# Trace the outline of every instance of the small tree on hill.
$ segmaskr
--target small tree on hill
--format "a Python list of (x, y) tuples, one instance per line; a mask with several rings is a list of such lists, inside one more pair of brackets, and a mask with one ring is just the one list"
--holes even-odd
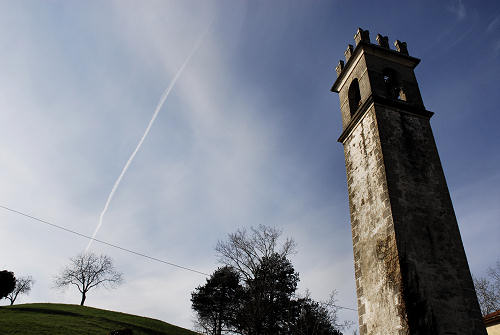
[(82, 253), (75, 257), (70, 259), (70, 263), (55, 279), (55, 286), (58, 288), (65, 288), (71, 285), (75, 285), (82, 295), (80, 306), (81, 304), (83, 306), (86, 299), (87, 292), (92, 289), (102, 286), (102, 287), (111, 288), (115, 287), (123, 282), (122, 274), (115, 270), (111, 258), (105, 255), (97, 255), (93, 253)]
[(15, 287), (13, 291), (12, 292), (8, 294), (6, 298), (10, 300), (10, 305), (13, 305), (19, 294), (29, 294), (34, 283), (34, 281), (31, 276), (27, 276), (23, 277), (20, 277), (16, 279)]
[(15, 287), (16, 281), (16, 277), (15, 279), (14, 273), (6, 270), (2, 270), (4, 271), (0, 271), (0, 299), (7, 297), (7, 295), (13, 291)]

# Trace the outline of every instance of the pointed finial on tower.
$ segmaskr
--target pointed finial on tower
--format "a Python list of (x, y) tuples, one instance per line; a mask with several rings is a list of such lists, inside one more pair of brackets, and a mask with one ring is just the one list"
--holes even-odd
[(337, 77), (340, 76), (341, 73), (344, 67), (344, 61), (340, 60), (339, 61), (339, 62), (337, 66), (336, 65), (336, 69)]
[(381, 34), (377, 34), (376, 38), (378, 45), (384, 48), (389, 49), (389, 45), (388, 38), (387, 36), (382, 36)]
[(353, 51), (353, 45), (349, 44), (346, 51), (344, 52), (345, 58), (345, 60), (347, 63), (352, 55)]
[(407, 44), (406, 42), (402, 42), (398, 40), (397, 39), (394, 43), (395, 46), (397, 51), (403, 54), (408, 55), (409, 55), (407, 48)]
[(364, 30), (360, 28), (359, 27), (356, 34), (357, 35), (353, 36), (357, 46), (360, 42), (370, 43), (369, 32), (368, 30)]

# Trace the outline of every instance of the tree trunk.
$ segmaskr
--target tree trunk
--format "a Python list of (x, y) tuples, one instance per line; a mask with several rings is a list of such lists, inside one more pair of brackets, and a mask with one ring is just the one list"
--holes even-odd
[(11, 307), (12, 306), (14, 302), (15, 301), (11, 299), (10, 302)]
[(86, 298), (86, 295), (84, 291), (82, 294), (82, 299), (80, 305), (83, 306)]

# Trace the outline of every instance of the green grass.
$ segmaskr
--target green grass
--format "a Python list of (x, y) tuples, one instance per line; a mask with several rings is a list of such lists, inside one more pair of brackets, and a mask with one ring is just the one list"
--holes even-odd
[(39, 335), (43, 334), (58, 335), (106, 335), (110, 330), (130, 328), (134, 335), (193, 335), (197, 333), (158, 320), (127, 314), (88, 307), (76, 305), (54, 304), (21, 304), (23, 305), (6, 306), (0, 307), (0, 335), (7, 335), (15, 334), (22, 335)]

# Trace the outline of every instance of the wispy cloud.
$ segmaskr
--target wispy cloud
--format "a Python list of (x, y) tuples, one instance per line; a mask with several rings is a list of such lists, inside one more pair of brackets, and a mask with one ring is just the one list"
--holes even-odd
[(497, 37), (496, 36), (491, 34), (500, 29), (500, 15), (496, 15), (489, 23), (486, 29), (486, 33), (487, 33), (489, 37), (488, 38), (492, 39), (492, 43), (491, 43), (494, 54), (494, 56), (498, 56), (500, 53), (500, 39), (496, 38), (493, 37)]
[(498, 25), (499, 25), (500, 21), (500, 15), (497, 15), (488, 25), (486, 31), (489, 33), (493, 32)]
[(494, 51), (496, 54), (496, 55), (500, 54), (500, 39), (496, 41), (494, 45)]
[(158, 115), (170, 93), (193, 55), (199, 47), (209, 29), (206, 29), (201, 35), (191, 51), (184, 61), (167, 88), (165, 90), (162, 95), (150, 121), (146, 129), (131, 155), (126, 163), (114, 184), (103, 209), (99, 217), (98, 224), (95, 229), (91, 239), (86, 247), (85, 252), (87, 252), (96, 236), (103, 223), (103, 218), (109, 207), (111, 201), (120, 183), (133, 160), (140, 149), (145, 139), (148, 135)]
[(447, 6), (447, 9), (456, 16), (458, 20), (463, 20), (467, 15), (467, 11), (465, 6), (463, 0), (454, 0), (451, 4)]

